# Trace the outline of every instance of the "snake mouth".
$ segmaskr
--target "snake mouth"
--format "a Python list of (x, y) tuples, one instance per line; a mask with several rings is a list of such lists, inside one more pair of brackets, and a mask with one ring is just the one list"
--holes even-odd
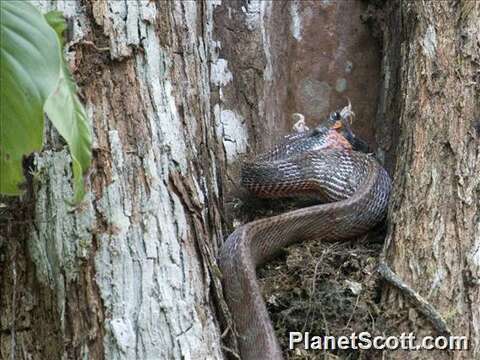
[(335, 112), (333, 116), (336, 120), (331, 127), (331, 129), (335, 130), (347, 140), (350, 144), (353, 150), (368, 153), (371, 151), (367, 143), (363, 140), (355, 135), (351, 127), (355, 114), (352, 110), (350, 100), (349, 104), (343, 108), (340, 112)]

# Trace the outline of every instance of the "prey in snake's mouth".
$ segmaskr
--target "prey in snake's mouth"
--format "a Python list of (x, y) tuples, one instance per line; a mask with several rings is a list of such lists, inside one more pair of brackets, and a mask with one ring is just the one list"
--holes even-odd
[[(349, 104), (340, 111), (332, 112), (327, 118), (311, 129), (306, 125), (304, 116), (297, 113), (293, 114), (293, 119), (297, 120), (293, 126), (293, 133), (285, 136), (280, 142), (267, 152), (257, 155), (253, 161), (244, 161), (241, 172), (241, 185), (257, 198), (285, 197), (290, 198), (295, 197), (299, 200), (304, 200), (303, 196), (310, 200), (324, 202), (341, 199), (324, 191), (324, 186), (317, 186), (326, 180), (318, 178), (320, 174), (327, 176), (332, 172), (334, 160), (325, 162), (319, 160), (325, 155), (336, 153), (345, 155), (340, 162), (347, 166), (349, 155), (354, 152), (371, 153), (367, 143), (354, 134), (350, 125), (351, 119), (355, 116)], [(356, 185), (345, 179), (347, 183), (340, 185), (351, 192)], [(351, 169), (345, 169), (343, 173), (348, 173)], [(303, 178), (302, 182), (297, 180)]]
[(351, 103), (340, 111), (332, 112), (327, 119), (311, 130), (306, 126), (304, 116), (300, 114), (296, 113), (292, 116), (298, 120), (293, 126), (294, 131), (301, 133), (305, 132), (305, 135), (312, 138), (317, 144), (314, 149), (318, 150), (330, 148), (345, 149), (349, 149), (366, 153), (370, 152), (368, 144), (364, 141), (355, 135), (351, 127), (351, 120), (355, 115), (351, 108)]
[(305, 124), (305, 119), (303, 115), (297, 113), (293, 114), (293, 119), (297, 120), (293, 126), (293, 133), (289, 134), (272, 149), (265, 153), (256, 156), (257, 161), (264, 159), (276, 160), (282, 158), (304, 154), (308, 152), (319, 151), (331, 149), (360, 151), (366, 153), (370, 152), (367, 143), (355, 135), (350, 125), (351, 119), (355, 116), (350, 105), (345, 107), (340, 111), (333, 112), (323, 121), (315, 127), (311, 129)]

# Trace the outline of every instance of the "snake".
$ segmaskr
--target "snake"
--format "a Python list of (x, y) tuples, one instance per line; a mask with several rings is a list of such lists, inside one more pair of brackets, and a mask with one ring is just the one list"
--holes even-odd
[(241, 185), (256, 197), (273, 199), (285, 197), (308, 196), (318, 201), (311, 206), (293, 210), (274, 216), (257, 220), (238, 226), (228, 237), (220, 249), (218, 263), (221, 271), (224, 297), (232, 318), (241, 360), (278, 360), (284, 358), (266, 307), (256, 275), (256, 269), (267, 262), (289, 245), (307, 240), (326, 241), (347, 240), (366, 233), (385, 218), (391, 189), (391, 179), (374, 155), (368, 152), (368, 146), (352, 132), (349, 121), (353, 113), (350, 105), (332, 113), (311, 130), (305, 125), (303, 116), (294, 127), (294, 132), (286, 136), (276, 145), (242, 164), (240, 173)]

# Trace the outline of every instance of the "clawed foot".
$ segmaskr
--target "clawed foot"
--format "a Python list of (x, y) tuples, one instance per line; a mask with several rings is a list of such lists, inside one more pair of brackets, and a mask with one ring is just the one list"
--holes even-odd
[(299, 113), (295, 113), (293, 114), (292, 115), (292, 119), (297, 122), (295, 122), (292, 128), (294, 132), (299, 133), (305, 132), (309, 130), (309, 129), (305, 122), (305, 116)]

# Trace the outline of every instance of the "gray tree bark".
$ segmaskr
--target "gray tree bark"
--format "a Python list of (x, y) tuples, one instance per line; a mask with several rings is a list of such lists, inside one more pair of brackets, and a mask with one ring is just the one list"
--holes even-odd
[(35, 178), (30, 198), (23, 200), (32, 204), (24, 214), (14, 214), (5, 242), (5, 257), (1, 267), (1, 359), (222, 359), (219, 328), (214, 316), (210, 286), (212, 279), (209, 265), (223, 236), (220, 212), (221, 200), (218, 184), (225, 166), (224, 135), (221, 131), (221, 117), (212, 111), (211, 95), (224, 80), (217, 54), (219, 44), (212, 37), (215, 2), (85, 1), (37, 2), (42, 10), (60, 9), (71, 19), (71, 39), (67, 45), (70, 63), (92, 122), (94, 135), (94, 159), (88, 183), (89, 193), (82, 205), (73, 210), (64, 202), (71, 197), (70, 160), (63, 144), (53, 132), (48, 131), (47, 149), (34, 157)]
[[(479, 113), (480, 109), (479, 86), (480, 62), (480, 3), (476, 1), (450, 1), (428, 2), (403, 1), (387, 8), (384, 14), (384, 56), (382, 65), (384, 77), (379, 115), (391, 123), (390, 129), (384, 129), (383, 139), (395, 139), (397, 160), (393, 171), (395, 182), (389, 215), (390, 231), (387, 237), (388, 259), (396, 272), (438, 309), (455, 335), (463, 335), (469, 338), (470, 351), (428, 353), (417, 354), (419, 359), (480, 359), (480, 130)], [(436, 334), (423, 317), (412, 314), (399, 326), (399, 330), (413, 331), (419, 336)], [(410, 307), (396, 290), (388, 289), (384, 297), (387, 306), (401, 312)], [(408, 359), (412, 354), (399, 352), (392, 354), (392, 359)]]

